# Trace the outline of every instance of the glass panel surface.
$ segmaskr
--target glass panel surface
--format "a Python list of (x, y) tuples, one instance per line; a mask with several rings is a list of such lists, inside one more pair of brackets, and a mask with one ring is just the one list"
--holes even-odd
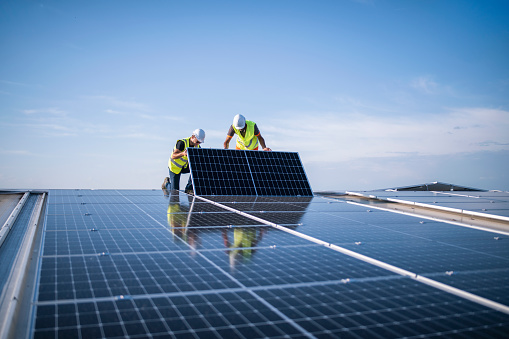
[[(225, 338), (342, 337), (366, 338), (446, 336), (499, 338), (509, 333), (509, 315), (499, 312), (365, 262), (309, 240), (305, 236), (336, 245), (509, 306), (509, 248), (506, 236), (384, 211), (369, 211), (366, 207), (332, 202), (320, 197), (209, 196), (204, 198), (237, 210), (231, 211), (201, 199), (183, 194), (167, 195), (162, 191), (52, 190), (45, 214), (43, 244), (39, 257), (37, 294), (33, 304), (34, 318), (31, 330), (34, 338), (155, 337)], [(287, 225), (291, 233), (269, 226), (266, 222)]]
[(195, 194), (200, 195), (244, 195), (277, 196), (312, 196), (313, 194), (298, 154), (294, 152), (270, 152), (218, 149), (189, 148), (188, 151), (191, 174), (193, 179)]

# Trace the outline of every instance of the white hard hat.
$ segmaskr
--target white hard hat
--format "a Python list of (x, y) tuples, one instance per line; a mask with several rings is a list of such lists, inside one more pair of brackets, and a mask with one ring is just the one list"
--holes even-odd
[(205, 138), (205, 131), (202, 129), (195, 129), (192, 135), (195, 136), (200, 143), (203, 143)]
[(246, 120), (244, 116), (240, 114), (238, 114), (234, 117), (233, 122), (233, 126), (237, 129), (242, 129), (244, 128), (246, 123), (245, 122)]

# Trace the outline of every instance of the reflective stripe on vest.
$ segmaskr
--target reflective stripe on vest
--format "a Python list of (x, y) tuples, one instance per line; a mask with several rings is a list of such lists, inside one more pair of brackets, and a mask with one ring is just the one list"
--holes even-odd
[(259, 146), (258, 137), (254, 135), (254, 129), (255, 123), (252, 121), (246, 120), (246, 126), (247, 124), (246, 133), (244, 137), (242, 137), (240, 130), (236, 129), (233, 125), (233, 128), (238, 137), (237, 140), (237, 146), (239, 149), (243, 149), (252, 150)]
[(171, 163), (175, 166), (181, 169), (185, 166), (183, 165), (182, 165), (178, 163), (177, 163), (176, 159), (170, 159)]
[[(176, 174), (179, 174), (182, 170), (184, 168), (188, 165), (188, 157), (186, 156), (176, 159), (172, 159), (170, 155), (170, 157), (168, 165), (171, 171)], [(191, 137), (187, 138), (181, 139), (185, 144), (184, 152), (189, 146), (190, 144), (190, 139)], [(175, 145), (175, 147), (173, 150), (173, 152), (177, 149)], [(200, 145), (196, 145), (198, 146), (193, 146), (196, 147), (200, 147)]]

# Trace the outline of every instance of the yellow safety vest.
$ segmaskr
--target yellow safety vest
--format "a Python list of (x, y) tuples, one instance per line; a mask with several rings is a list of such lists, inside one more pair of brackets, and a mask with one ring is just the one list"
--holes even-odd
[(242, 255), (243, 259), (250, 260), (254, 252), (252, 248), (256, 239), (256, 234), (254, 228), (234, 228), (234, 240), (233, 245), (230, 247), (233, 248), (229, 253), (231, 261), (232, 259), (233, 261), (238, 254)]
[(258, 137), (254, 135), (254, 130), (255, 122), (247, 120), (246, 121), (246, 126), (247, 124), (246, 133), (244, 137), (242, 137), (240, 130), (236, 129), (234, 125), (233, 128), (238, 137), (237, 140), (237, 148), (242, 149), (248, 150), (252, 150), (258, 147), (259, 143), (258, 141)]
[[(188, 166), (188, 157), (186, 156), (177, 159), (173, 159), (172, 160), (171, 155), (169, 160), (168, 165), (170, 169), (173, 173), (178, 174), (182, 171), (182, 169)], [(190, 143), (190, 139), (191, 137), (187, 138), (181, 139), (180, 140), (184, 141), (185, 145), (184, 151), (189, 147)], [(199, 143), (197, 146), (193, 146), (198, 148), (200, 147)], [(173, 152), (177, 149), (175, 145)]]
[(178, 227), (184, 227), (186, 219), (181, 216), (177, 213), (181, 212), (180, 204), (177, 202), (172, 202), (168, 205), (167, 214), (168, 224), (171, 228)]
[(168, 224), (173, 235), (178, 237), (186, 241), (186, 224), (187, 218), (181, 213), (181, 210), (179, 202), (170, 202), (168, 208), (167, 212), (167, 216)]

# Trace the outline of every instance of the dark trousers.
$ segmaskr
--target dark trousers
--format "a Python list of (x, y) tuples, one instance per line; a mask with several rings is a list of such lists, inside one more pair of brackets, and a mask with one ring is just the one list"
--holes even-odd
[[(189, 169), (188, 168), (184, 168), (179, 174), (175, 174), (170, 169), (169, 172), (170, 181), (168, 189), (171, 190), (179, 190), (180, 188), (180, 180), (181, 174), (189, 173)], [(190, 177), (189, 175), (189, 179), (187, 184), (185, 188), (186, 192), (188, 190), (193, 190), (192, 181), (191, 175)]]

